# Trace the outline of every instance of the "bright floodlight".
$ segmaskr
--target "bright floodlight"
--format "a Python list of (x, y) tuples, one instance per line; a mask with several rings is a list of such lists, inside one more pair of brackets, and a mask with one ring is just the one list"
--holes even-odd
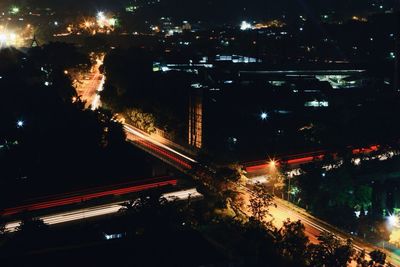
[(18, 41), (18, 37), (14, 32), (10, 32), (10, 31), (5, 30), (0, 32), (0, 47), (11, 46), (16, 46)]
[(101, 11), (97, 13), (97, 15), (98, 19), (102, 19), (101, 20), (105, 19), (104, 12)]
[(17, 127), (20, 128), (24, 126), (24, 122), (25, 121), (19, 120), (17, 122)]
[(5, 43), (7, 40), (8, 39), (6, 34), (4, 33), (0, 33), (0, 41), (1, 43)]
[(269, 166), (273, 168), (276, 167), (277, 162), (275, 160), (272, 160), (268, 163), (271, 165)]
[(109, 25), (111, 26), (115, 26), (116, 24), (116, 19), (114, 18), (110, 18), (108, 21)]
[(398, 226), (399, 224), (399, 217), (393, 214), (390, 214), (387, 219), (388, 219), (388, 221), (391, 227), (392, 226)]
[(268, 118), (268, 114), (266, 112), (262, 112), (260, 116), (262, 120), (266, 120)]
[(249, 23), (245, 21), (242, 21), (240, 28), (240, 29), (244, 31), (244, 30), (248, 30), (252, 28), (252, 25)]
[(10, 13), (14, 14), (14, 15), (18, 13), (19, 13), (20, 9), (17, 7), (15, 6), (11, 8), (11, 12)]

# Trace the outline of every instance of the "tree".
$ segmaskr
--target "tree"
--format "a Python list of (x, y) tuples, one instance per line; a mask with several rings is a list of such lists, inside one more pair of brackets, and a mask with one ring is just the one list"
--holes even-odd
[(6, 234), (6, 224), (0, 216), (0, 240), (4, 239), (3, 238)]
[(316, 244), (309, 245), (307, 255), (308, 253), (308, 260), (311, 266), (320, 266), (341, 267), (346, 266), (351, 260), (354, 253), (352, 242), (350, 239), (345, 242), (340, 241), (336, 236), (329, 232), (322, 232), (318, 237), (319, 244), (315, 245)]
[(220, 167), (222, 168), (218, 168), (216, 173), (215, 177), (222, 182), (226, 182), (224, 183), (231, 182), (235, 183), (238, 182), (241, 178), (241, 174), (236, 168), (228, 167)]
[(298, 187), (299, 187), (300, 191), (299, 197), (303, 200), (306, 205), (306, 208), (313, 210), (321, 203), (320, 192), (321, 185), (322, 181), (321, 176), (321, 169), (317, 163), (313, 162), (302, 166), (302, 174), (296, 178), (294, 182), (296, 182)]
[(364, 258), (366, 258), (366, 254), (365, 250), (361, 250), (363, 251), (359, 252), (355, 259), (356, 259), (356, 261), (358, 265), (358, 266), (363, 267), (367, 267), (369, 264), (367, 260)]
[(150, 134), (155, 132), (156, 130), (155, 126), (156, 122), (156, 120), (153, 114), (147, 113), (142, 111), (142, 110), (134, 108), (130, 108), (132, 109), (129, 109), (125, 112), (129, 119), (133, 124), (133, 125), (142, 130)]
[(371, 266), (383, 266), (385, 264), (386, 260), (386, 254), (383, 252), (379, 250), (375, 250), (369, 253), (369, 254), (371, 258), (370, 265)]
[(305, 259), (306, 251), (309, 240), (305, 233), (305, 228), (301, 221), (291, 222), (288, 218), (284, 223), (282, 227), (278, 232), (278, 245), (280, 252), (285, 258), (288, 257), (292, 260), (300, 263), (304, 263)]
[(28, 234), (26, 235), (34, 234), (38, 232), (41, 232), (48, 229), (48, 225), (44, 223), (43, 219), (27, 217), (22, 220), (20, 224), (17, 228), (17, 232), (18, 231), (23, 234)]
[(122, 206), (120, 210), (123, 213), (130, 214), (134, 214), (151, 212), (155, 212), (161, 208), (167, 201), (162, 195), (160, 190), (152, 190), (152, 191), (140, 193), (138, 197), (136, 199), (125, 202), (120, 206)]
[(15, 236), (15, 239), (19, 247), (23, 250), (28, 250), (34, 247), (38, 247), (45, 242), (46, 238), (49, 233), (49, 225), (45, 224), (43, 220), (38, 218), (29, 217), (29, 215), (24, 215), (24, 217), (21, 221), (20, 225), (16, 228), (17, 232)]
[(267, 192), (265, 191), (265, 187), (259, 183), (257, 183), (252, 189), (250, 193), (250, 203), (248, 206), (251, 212), (252, 217), (256, 220), (262, 222), (266, 222), (267, 216), (271, 216), (270, 212), (269, 211), (269, 207), (275, 205), (273, 201), (273, 196)]
[(31, 48), (28, 52), (29, 56), (33, 59), (35, 63), (41, 66), (46, 66), (50, 69), (57, 70), (64, 70), (68, 68), (74, 68), (78, 67), (83, 70), (88, 70), (90, 64), (90, 60), (88, 54), (81, 53), (75, 45), (67, 43), (57, 42), (51, 42), (43, 46)]
[(285, 176), (280, 173), (276, 172), (270, 176), (270, 183), (272, 184), (273, 190), (273, 195), (275, 195), (275, 190), (281, 191), (284, 187), (285, 189)]
[(140, 193), (137, 198), (129, 201), (122, 204), (120, 211), (123, 214), (127, 216), (127, 222), (131, 224), (136, 225), (143, 228), (149, 228), (156, 229), (164, 227), (161, 222), (161, 218), (165, 217), (166, 205), (169, 202), (162, 195), (161, 191), (157, 189)]

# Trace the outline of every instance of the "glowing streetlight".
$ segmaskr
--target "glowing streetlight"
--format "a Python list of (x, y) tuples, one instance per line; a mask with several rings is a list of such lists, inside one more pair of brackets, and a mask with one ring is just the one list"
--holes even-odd
[(268, 114), (266, 112), (262, 112), (260, 116), (260, 117), (262, 120), (266, 120), (268, 118)]
[(276, 168), (277, 164), (277, 161), (275, 160), (270, 160), (269, 165), (271, 168)]
[(6, 30), (2, 30), (4, 31), (0, 31), (0, 47), (15, 46), (17, 45), (19, 40), (17, 35), (13, 32), (8, 31)]
[(103, 11), (99, 11), (97, 14), (97, 18), (103, 20), (105, 19), (105, 16)]
[(387, 218), (389, 225), (393, 227), (399, 227), (400, 220), (399, 217), (394, 214), (390, 214)]
[(252, 25), (246, 21), (242, 21), (241, 26), (240, 24), (240, 29), (243, 31), (247, 30), (252, 29)]
[(10, 13), (14, 15), (18, 13), (19, 13), (20, 9), (18, 8), (20, 7), (14, 6), (10, 9)]
[(18, 120), (17, 123), (17, 128), (22, 128), (24, 125), (24, 121), (22, 120)]
[(4, 33), (0, 33), (0, 43), (5, 43), (7, 40), (8, 39), (6, 34)]
[(110, 18), (109, 20), (108, 18), (108, 22), (110, 26), (114, 27), (116, 25), (116, 21), (118, 21), (114, 18)]

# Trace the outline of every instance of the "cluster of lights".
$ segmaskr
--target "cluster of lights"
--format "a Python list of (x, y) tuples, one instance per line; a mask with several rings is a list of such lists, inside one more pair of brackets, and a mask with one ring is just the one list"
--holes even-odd
[(388, 218), (387, 216), (387, 221), (389, 226), (391, 230), (390, 238), (389, 243), (390, 243), (396, 246), (400, 246), (400, 218), (398, 215), (394, 214), (389, 214)]
[(19, 7), (15, 6), (12, 6), (9, 11), (9, 13), (15, 15), (19, 13), (20, 11)]
[(5, 30), (1, 31), (0, 32), (0, 48), (5, 47), (11, 46), (15, 46), (18, 44), (19, 40), (18, 36), (13, 32)]
[(390, 226), (395, 227), (400, 227), (400, 220), (399, 216), (398, 216), (394, 214), (390, 214), (387, 219)]
[(20, 28), (19, 27), (17, 31), (9, 28), (7, 26), (1, 25), (0, 26), (0, 49), (2, 48), (9, 47), (13, 46), (18, 48), (23, 46), (27, 40), (32, 40), (33, 30), (33, 28), (31, 24), (27, 24), (26, 27)]
[[(287, 24), (279, 20), (273, 20), (262, 23), (258, 23), (254, 25), (254, 28), (257, 29), (276, 28), (281, 28), (285, 26)], [(242, 21), (242, 25), (247, 26), (248, 26), (245, 21), (244, 25)]]
[(246, 21), (242, 21), (241, 25), (240, 26), (240, 30), (241, 30), (243, 31), (252, 29), (253, 27), (250, 23)]
[[(84, 18), (78, 27), (81, 30), (87, 31), (94, 35), (97, 33), (107, 33), (107, 34), (113, 31), (117, 25), (117, 19), (111, 15), (106, 13), (102, 11), (101, 11), (97, 13), (95, 17)], [(71, 33), (73, 32), (73, 25), (70, 25), (67, 29), (68, 32)]]
[(98, 12), (96, 18), (97, 25), (101, 28), (111, 28), (115, 27), (116, 23), (116, 19), (115, 18), (106, 16), (104, 12)]

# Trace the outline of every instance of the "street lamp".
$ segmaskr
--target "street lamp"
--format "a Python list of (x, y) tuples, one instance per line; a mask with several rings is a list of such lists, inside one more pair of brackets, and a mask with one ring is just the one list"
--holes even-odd
[(266, 120), (268, 118), (268, 114), (266, 112), (262, 112), (260, 116), (260, 117), (262, 120)]
[(20, 120), (18, 120), (17, 123), (17, 128), (22, 128), (24, 125), (24, 121)]
[(275, 168), (277, 164), (278, 163), (274, 160), (270, 160), (269, 164), (271, 168)]
[(393, 227), (398, 227), (400, 222), (400, 221), (399, 217), (394, 214), (390, 214), (387, 218), (389, 225)]

